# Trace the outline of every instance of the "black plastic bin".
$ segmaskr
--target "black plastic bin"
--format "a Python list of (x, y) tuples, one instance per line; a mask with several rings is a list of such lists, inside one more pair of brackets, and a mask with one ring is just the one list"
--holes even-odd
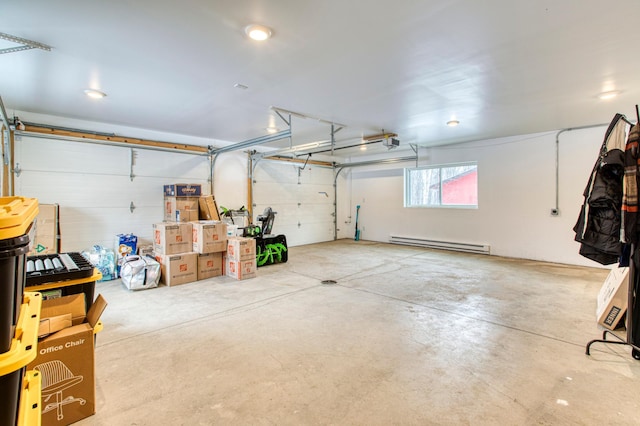
[[(9, 351), (0, 354), (0, 426), (17, 426), (22, 410), (23, 420), (27, 414), (33, 420), (34, 410), (38, 410), (40, 402), (40, 380), (36, 379), (32, 372), (27, 371), (28, 366), (37, 357), (37, 341), (42, 300), (42, 294), (35, 292), (24, 293), (18, 321), (15, 327), (18, 331), (12, 339)], [(37, 424), (32, 422), (28, 423), (20, 421), (19, 425), (28, 424)], [(33, 410), (27, 410), (29, 404)]]
[(22, 236), (10, 239), (0, 240), (0, 336), (0, 353), (7, 352), (10, 348), (23, 299), (23, 295), (26, 277), (25, 262), (26, 264), (26, 256), (29, 251), (29, 235), (22, 235)]
[(0, 197), (0, 353), (7, 352), (10, 348), (19, 314), (23, 298), (26, 276), (26, 256), (30, 247), (30, 233), (35, 233), (34, 223), (39, 212), (37, 199), (15, 196), (9, 197)]
[(26, 366), (6, 375), (0, 376), (0, 390), (2, 390), (0, 397), (0, 426), (14, 426), (17, 420), (20, 397), (20, 392), (22, 388), (22, 381), (26, 370)]

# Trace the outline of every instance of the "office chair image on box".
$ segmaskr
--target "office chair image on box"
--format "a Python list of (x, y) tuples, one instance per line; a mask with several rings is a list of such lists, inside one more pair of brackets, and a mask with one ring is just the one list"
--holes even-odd
[(45, 404), (55, 395), (55, 402), (48, 403), (43, 409), (42, 414), (46, 413), (54, 409), (57, 409), (57, 420), (61, 420), (64, 418), (63, 411), (63, 406), (75, 402), (79, 402), (81, 406), (87, 402), (83, 399), (70, 396), (63, 399), (63, 391), (83, 381), (83, 376), (79, 375), (75, 376), (67, 366), (59, 360), (55, 360), (36, 365), (34, 369), (40, 371), (42, 375), (42, 384), (41, 395)]

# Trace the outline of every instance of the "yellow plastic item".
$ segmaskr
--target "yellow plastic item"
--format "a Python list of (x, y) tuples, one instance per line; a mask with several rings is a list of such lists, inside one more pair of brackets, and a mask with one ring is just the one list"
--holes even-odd
[(39, 371), (33, 370), (27, 371), (23, 380), (20, 397), (17, 426), (41, 426), (41, 376)]
[(103, 330), (104, 327), (102, 322), (100, 321), (98, 321), (95, 326), (93, 330), (94, 335), (95, 335)]
[(23, 236), (27, 231), (35, 219), (39, 211), (37, 199), (16, 196), (12, 197), (0, 197), (0, 240), (8, 239)]
[(42, 300), (42, 294), (34, 292), (25, 292), (14, 336), (9, 351), (0, 354), (0, 376), (6, 375), (24, 367), (36, 358), (38, 333)]
[(41, 291), (60, 288), (63, 287), (67, 287), (79, 284), (84, 284), (101, 280), (102, 276), (101, 272), (96, 268), (94, 268), (93, 273), (91, 277), (82, 278), (70, 280), (58, 281), (39, 284), (27, 287), (30, 289), (37, 291)]

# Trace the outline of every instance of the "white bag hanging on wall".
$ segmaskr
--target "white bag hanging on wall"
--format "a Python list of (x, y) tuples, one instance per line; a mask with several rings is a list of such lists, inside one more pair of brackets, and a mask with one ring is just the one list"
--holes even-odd
[(121, 279), (123, 284), (130, 290), (137, 290), (157, 287), (160, 277), (160, 264), (155, 260), (146, 256), (128, 255), (124, 258), (121, 270)]

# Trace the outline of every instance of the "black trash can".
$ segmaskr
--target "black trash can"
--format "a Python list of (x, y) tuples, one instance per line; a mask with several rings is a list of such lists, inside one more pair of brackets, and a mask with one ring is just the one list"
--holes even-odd
[(6, 375), (0, 376), (0, 390), (2, 391), (0, 396), (0, 425), (15, 425), (18, 418), (18, 411), (22, 386), (22, 381), (26, 370), (25, 366), (13, 372)]
[(29, 251), (29, 235), (24, 235), (19, 237), (6, 240), (0, 240), (0, 322), (0, 353), (4, 353), (10, 349), (12, 340), (15, 332), (15, 326), (18, 320), (23, 299), (26, 271), (25, 266), (26, 260), (26, 256)]
[(6, 352), (10, 349), (22, 303), (26, 276), (26, 257), (30, 248), (30, 234), (35, 229), (33, 225), (38, 213), (38, 202), (36, 198), (14, 197), (0, 197), (0, 353)]

